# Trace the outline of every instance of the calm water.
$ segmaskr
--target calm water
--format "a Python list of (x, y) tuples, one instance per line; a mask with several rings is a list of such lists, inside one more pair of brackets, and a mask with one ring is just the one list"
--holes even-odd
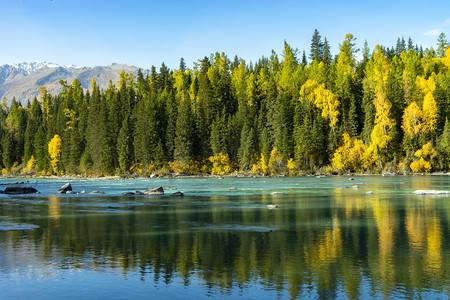
[[(413, 192), (419, 189), (450, 190), (450, 176), (404, 176), (382, 177), (360, 176), (350, 182), (349, 177), (325, 177), (236, 179), (232, 178), (166, 179), (71, 181), (74, 191), (104, 190), (105, 195), (57, 195), (56, 190), (66, 181), (46, 180), (31, 180), (30, 185), (38, 189), (42, 194), (18, 196), (0, 195), (0, 299), (139, 299), (234, 298), (257, 299), (318, 299), (403, 298), (449, 299), (450, 288), (450, 195), (432, 196), (417, 196)], [(143, 190), (162, 185), (168, 194), (181, 190), (186, 194), (184, 198), (148, 196), (120, 196), (123, 191)], [(2, 179), (0, 189), (14, 180)], [(267, 205), (279, 205), (270, 210)]]

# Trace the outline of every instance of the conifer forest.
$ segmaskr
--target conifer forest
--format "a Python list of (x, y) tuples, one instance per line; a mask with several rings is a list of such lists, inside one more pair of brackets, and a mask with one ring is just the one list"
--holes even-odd
[(39, 97), (22, 104), (14, 99), (4, 99), (0, 114), (0, 168), (3, 174), (58, 175), (66, 174), (90, 176), (119, 175), (125, 176), (227, 174), (262, 175), (293, 175), (339, 173), (426, 172), (450, 170), (450, 49), (444, 33), (439, 36), (436, 47), (425, 49), (401, 38), (394, 47), (377, 46), (370, 50), (366, 42), (362, 49), (356, 49), (354, 35), (347, 34), (332, 56), (329, 41), (316, 30), (312, 37), (308, 57), (285, 42), (282, 53), (260, 58), (257, 62), (247, 63), (238, 57), (231, 59), (224, 53), (216, 53), (199, 60), (191, 68), (187, 68), (182, 58), (178, 70), (171, 70), (163, 64), (158, 71), (154, 66), (149, 73), (133, 75), (122, 72), (117, 83), (110, 82), (108, 88), (100, 89), (93, 78), (90, 89), (85, 90), (76, 78), (71, 84), (60, 80), (62, 91), (57, 95), (52, 95), (42, 86)]

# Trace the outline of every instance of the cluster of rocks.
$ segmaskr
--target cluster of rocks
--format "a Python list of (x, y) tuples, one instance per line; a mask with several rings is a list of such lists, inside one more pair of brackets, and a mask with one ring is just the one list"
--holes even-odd
[[(160, 196), (165, 195), (164, 188), (162, 187), (158, 187), (154, 188), (148, 189), (143, 192), (137, 190), (134, 192), (130, 192), (130, 191), (122, 193), (122, 195), (126, 196), (143, 195), (158, 195)], [(185, 195), (182, 192), (178, 191), (173, 193), (169, 196), (172, 196), (177, 197), (175, 196), (181, 197)]]
[[(77, 192), (73, 191), (72, 187), (70, 183), (66, 183), (58, 189), (57, 193), (62, 194), (84, 194), (87, 192), (84, 190)], [(96, 190), (89, 193), (90, 194), (105, 194), (105, 192)]]
[[(151, 188), (146, 190), (142, 192), (142, 191), (137, 190), (134, 192), (129, 191), (125, 192), (122, 193), (123, 196), (146, 195), (164, 195), (164, 188), (162, 187), (157, 187), (155, 188)], [(67, 183), (60, 188), (59, 188), (57, 192), (61, 194), (78, 194), (78, 193), (73, 191), (70, 183)], [(178, 191), (170, 195), (171, 196), (178, 196), (180, 197), (185, 195), (183, 193)], [(104, 192), (102, 191), (93, 191), (88, 194), (104, 194)], [(87, 193), (84, 190), (79, 193), (81, 194)]]
[[(16, 183), (10, 184), (4, 190), (0, 190), (0, 193), (7, 194), (38, 194), (39, 192), (35, 188), (28, 186), (24, 186), (23, 184), (28, 182), (24, 182), (20, 183)], [(155, 188), (148, 189), (143, 192), (139, 191), (131, 192), (125, 192), (121, 195), (127, 196), (140, 195), (161, 195), (159, 196), (165, 195), (163, 187), (157, 187)], [(70, 183), (66, 183), (57, 190), (57, 193), (62, 194), (86, 194), (86, 191), (84, 190), (77, 192), (72, 189), (72, 185)], [(168, 195), (175, 197), (181, 197), (185, 194), (179, 191), (178, 191)], [(94, 190), (88, 194), (106, 194), (102, 191)]]

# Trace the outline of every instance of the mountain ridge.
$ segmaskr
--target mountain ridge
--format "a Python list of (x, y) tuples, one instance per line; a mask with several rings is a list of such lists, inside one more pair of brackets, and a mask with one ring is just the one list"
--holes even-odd
[[(13, 98), (22, 103), (29, 101), (38, 96), (40, 87), (45, 86), (48, 92), (54, 95), (58, 94), (61, 90), (60, 80), (66, 81), (69, 85), (75, 78), (79, 80), (84, 89), (89, 89), (92, 78), (95, 78), (100, 88), (107, 88), (108, 84), (110, 80), (114, 83), (119, 80), (119, 74), (122, 70), (128, 73), (136, 74), (140, 68), (125, 64), (113, 63), (106, 66), (100, 66), (90, 67), (70, 65), (59, 65), (47, 62), (23, 62), (12, 64), (4, 64), (0, 66), (0, 99), (6, 98), (9, 105)], [(144, 75), (150, 72), (146, 69), (140, 69)]]

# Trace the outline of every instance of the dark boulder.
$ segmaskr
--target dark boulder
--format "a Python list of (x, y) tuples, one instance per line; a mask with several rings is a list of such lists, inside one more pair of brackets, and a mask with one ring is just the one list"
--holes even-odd
[(67, 183), (65, 184), (59, 188), (57, 192), (61, 194), (65, 194), (72, 191), (72, 187), (70, 183)]
[(22, 186), (18, 183), (14, 183), (16, 184), (11, 184), (7, 186), (5, 190), (2, 192), (5, 194), (24, 194), (39, 193), (35, 188), (31, 187)]
[(135, 195), (144, 195), (144, 193), (138, 190), (136, 190), (135, 193)]
[(164, 191), (163, 187), (157, 187), (155, 188), (148, 189), (143, 193), (146, 195), (164, 195)]
[(179, 191), (173, 193), (169, 196), (174, 197), (183, 197), (184, 195), (184, 193)]
[(125, 196), (132, 196), (136, 194), (132, 192), (131, 192), (123, 192), (122, 195)]

